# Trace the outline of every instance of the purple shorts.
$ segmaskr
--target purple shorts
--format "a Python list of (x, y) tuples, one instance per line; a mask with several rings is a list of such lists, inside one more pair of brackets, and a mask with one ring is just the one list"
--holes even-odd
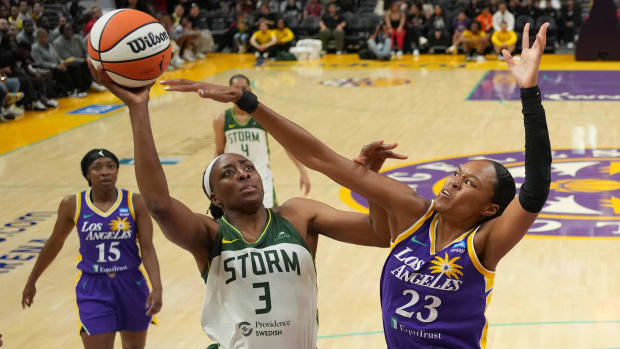
[(76, 286), (76, 297), (81, 327), (90, 335), (119, 331), (145, 331), (152, 320), (152, 316), (147, 316), (145, 306), (147, 298), (150, 292), (142, 271), (136, 270), (117, 273), (115, 277), (111, 277), (106, 274), (82, 274)]

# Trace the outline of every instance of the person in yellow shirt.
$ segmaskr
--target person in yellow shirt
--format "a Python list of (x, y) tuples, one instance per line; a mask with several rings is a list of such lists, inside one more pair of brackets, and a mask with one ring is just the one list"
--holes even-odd
[(470, 61), (474, 60), (474, 54), (478, 55), (475, 59), (478, 61), (485, 61), (484, 55), (486, 48), (489, 44), (488, 37), (484, 31), (480, 29), (480, 25), (477, 21), (473, 21), (470, 25), (468, 30), (465, 30), (462, 35), (462, 40), (463, 50), (466, 55), (466, 61)]
[(517, 40), (517, 36), (515, 32), (507, 29), (507, 24), (504, 20), (501, 23), (501, 30), (494, 32), (491, 39), (496, 53), (499, 60), (503, 60), (502, 50), (504, 49), (508, 50), (512, 54), (515, 49), (516, 44)]
[(255, 54), (258, 60), (264, 59), (270, 56), (274, 57), (274, 52), (275, 46), (277, 42), (276, 36), (273, 31), (268, 29), (268, 25), (265, 21), (261, 21), (259, 25), (259, 30), (254, 33), (250, 39), (250, 43), (255, 50)]
[(288, 52), (294, 38), (294, 35), (290, 28), (288, 28), (286, 23), (284, 19), (278, 19), (277, 23), (277, 27), (273, 31), (276, 37), (277, 42), (276, 43), (275, 49), (277, 53), (282, 52)]

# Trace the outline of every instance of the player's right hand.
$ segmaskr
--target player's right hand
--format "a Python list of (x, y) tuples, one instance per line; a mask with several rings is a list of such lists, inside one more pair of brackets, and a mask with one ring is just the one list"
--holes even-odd
[(27, 283), (23, 291), (22, 298), (22, 306), (24, 310), (27, 307), (25, 306), (30, 307), (33, 302), (36, 292), (36, 288), (34, 284)]
[(391, 144), (386, 144), (382, 141), (376, 141), (362, 147), (359, 155), (352, 160), (355, 162), (366, 167), (372, 171), (378, 172), (381, 168), (386, 159), (390, 158), (404, 160), (402, 159), (407, 159), (407, 156), (395, 153), (391, 151), (399, 145), (397, 143)]

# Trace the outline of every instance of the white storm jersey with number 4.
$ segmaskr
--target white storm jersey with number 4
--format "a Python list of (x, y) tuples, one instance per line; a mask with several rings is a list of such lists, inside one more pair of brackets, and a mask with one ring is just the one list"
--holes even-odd
[(243, 155), (253, 162), (256, 168), (261, 174), (268, 170), (269, 160), (269, 150), (267, 133), (259, 123), (254, 119), (250, 117), (244, 124), (240, 123), (235, 116), (233, 108), (225, 111), (225, 121), (224, 132), (226, 140), (225, 147), (225, 152)]
[(224, 349), (315, 349), (318, 329), (316, 272), (313, 258), (304, 241), (287, 220), (268, 210), (268, 221), (262, 234), (255, 243), (247, 243), (238, 230), (227, 221), (225, 217), (218, 220), (220, 225), (215, 244), (211, 250), (209, 266), (202, 272), (206, 282), (206, 291), (202, 314), (202, 325), (204, 332)]

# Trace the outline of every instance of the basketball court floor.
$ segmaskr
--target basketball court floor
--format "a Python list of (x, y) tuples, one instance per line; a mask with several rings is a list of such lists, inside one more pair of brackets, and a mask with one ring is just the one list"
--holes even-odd
[[(587, 349), (620, 348), (620, 159), (620, 62), (576, 63), (570, 55), (544, 56), (540, 80), (554, 154), (552, 190), (542, 215), (524, 240), (498, 265), (492, 302), (489, 309), (488, 348), (574, 348)], [(398, 150), (410, 157), (406, 162), (388, 162), (388, 174), (413, 186), (423, 195), (431, 197), (456, 164), (482, 155), (504, 162), (520, 184), (523, 180), (524, 132), (517, 87), (506, 71), (505, 62), (464, 63), (462, 56), (426, 56), (387, 62), (361, 62), (354, 55), (332, 56), (313, 62), (270, 62), (257, 68), (251, 55), (212, 54), (205, 60), (187, 65), (183, 70), (165, 73), (165, 78), (182, 77), (225, 84), (233, 73), (244, 73), (253, 80), (253, 87), (262, 102), (298, 123), (345, 156), (355, 157), (362, 145), (377, 140), (400, 143)], [(77, 325), (74, 286), (78, 238), (70, 235), (59, 257), (40, 278), (33, 306), (24, 312), (20, 305), (21, 293), (38, 251), (52, 230), (58, 205), (64, 196), (87, 188), (78, 163), (88, 149), (105, 146), (123, 159), (117, 186), (136, 190), (131, 133), (127, 110), (110, 93), (93, 93), (85, 99), (62, 99), (58, 109), (26, 116), (0, 126), (0, 329), (7, 348), (81, 348)], [(379, 276), (388, 250), (348, 245), (321, 237), (316, 258), (318, 277), (320, 322), (318, 348), (385, 348), (379, 304)], [(203, 169), (215, 152), (211, 120), (228, 106), (200, 99), (195, 95), (165, 92), (159, 84), (153, 88), (150, 106), (154, 132), (172, 195), (200, 213), (209, 207), (200, 185)], [(204, 348), (210, 342), (199, 326), (204, 286), (191, 255), (167, 241), (156, 226), (154, 235), (164, 288), (164, 303), (157, 325), (149, 329), (147, 348)], [(365, 211), (365, 201), (320, 174), (311, 171), (312, 190), (308, 196), (342, 209)], [(277, 142), (271, 141), (271, 158), (279, 202), (300, 194), (297, 171)]]

